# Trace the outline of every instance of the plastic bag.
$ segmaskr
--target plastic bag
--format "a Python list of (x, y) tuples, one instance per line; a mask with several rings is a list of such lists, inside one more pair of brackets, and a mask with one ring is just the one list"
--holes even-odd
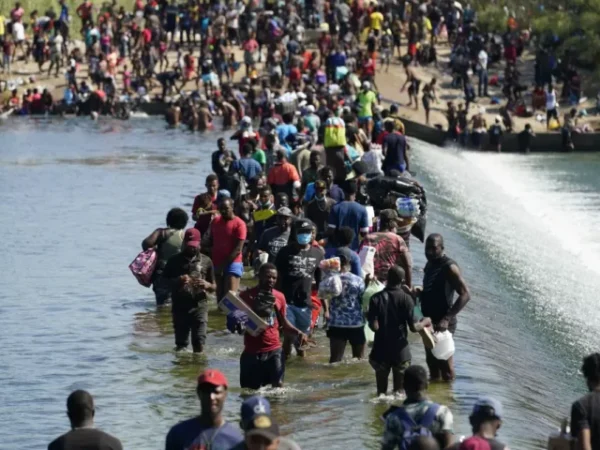
[(338, 274), (333, 274), (321, 281), (319, 285), (318, 294), (318, 298), (329, 300), (340, 295), (341, 295), (343, 289), (342, 280)]
[(373, 276), (374, 274), (374, 256), (376, 251), (376, 247), (364, 246), (360, 249), (359, 256), (362, 271), (364, 275), (369, 274)]
[(373, 279), (366, 288), (363, 294), (362, 298), (363, 306), (363, 310), (367, 310), (368, 308), (371, 297), (377, 293), (381, 292), (385, 288), (384, 284), (376, 279)]

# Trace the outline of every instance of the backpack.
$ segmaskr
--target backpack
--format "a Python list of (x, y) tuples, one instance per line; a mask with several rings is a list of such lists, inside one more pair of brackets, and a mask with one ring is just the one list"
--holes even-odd
[(441, 405), (432, 403), (421, 418), (419, 422), (415, 422), (411, 416), (408, 413), (405, 408), (401, 407), (397, 409), (392, 413), (401, 421), (404, 432), (402, 437), (401, 450), (407, 450), (413, 440), (421, 436), (426, 437), (434, 437), (429, 429), (433, 424), (440, 406)]

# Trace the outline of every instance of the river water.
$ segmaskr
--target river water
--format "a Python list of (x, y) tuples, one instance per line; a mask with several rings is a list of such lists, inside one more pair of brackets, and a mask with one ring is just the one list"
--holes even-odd
[[(126, 267), (138, 252), (142, 238), (162, 224), (169, 208), (179, 205), (189, 209), (193, 195), (202, 191), (218, 134), (197, 135), (165, 129), (162, 121), (152, 119), (127, 121), (43, 120), (10, 120), (0, 123), (0, 230), (4, 251), (0, 263), (0, 448), (44, 448), (50, 440), (68, 429), (64, 400), (76, 388), (88, 389), (96, 398), (98, 426), (120, 437), (127, 449), (161, 449), (169, 427), (199, 410), (193, 384), (198, 371), (209, 366), (224, 370), (232, 384), (226, 408), (227, 417), (237, 422), (241, 396), (238, 363), (242, 340), (223, 331), (224, 317), (216, 311), (211, 312), (207, 356), (175, 355), (169, 314), (156, 312), (152, 292), (138, 285)], [(578, 369), (582, 355), (594, 349), (599, 334), (600, 236), (596, 231), (600, 222), (600, 155), (504, 155), (469, 153), (414, 143), (413, 168), (427, 189), (430, 208), (428, 231), (445, 235), (447, 253), (459, 263), (472, 292), (472, 301), (459, 318), (456, 359), (458, 378), (452, 385), (431, 385), (432, 397), (453, 409), (457, 434), (469, 433), (468, 414), (474, 399), (481, 394), (494, 395), (504, 403), (506, 419), (500, 437), (516, 449), (545, 449), (545, 439), (569, 410), (570, 402), (585, 391)], [(319, 330), (319, 347), (304, 361), (293, 359), (288, 365), (285, 390), (267, 390), (279, 422), (305, 449), (318, 448), (377, 448), (383, 426), (380, 417), (392, 400), (375, 400), (374, 375), (367, 362), (348, 362), (332, 367), (327, 364), (328, 342)], [(422, 277), (423, 246), (412, 240), (417, 280)], [(423, 352), (413, 336), (413, 361), (423, 363)]]

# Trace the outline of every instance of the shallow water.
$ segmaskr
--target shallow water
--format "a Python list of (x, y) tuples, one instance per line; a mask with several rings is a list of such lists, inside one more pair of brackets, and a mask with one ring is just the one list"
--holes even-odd
[[(43, 120), (11, 120), (0, 123), (0, 193), (1, 199), (0, 232), (3, 237), (4, 257), (0, 261), (0, 341), (0, 440), (2, 448), (40, 448), (69, 427), (64, 413), (66, 396), (75, 388), (87, 389), (96, 397), (98, 426), (118, 436), (130, 449), (160, 449), (170, 425), (198, 411), (193, 379), (202, 368), (210, 366), (225, 371), (232, 385), (226, 409), (228, 418), (236, 421), (244, 393), (238, 387), (241, 338), (222, 331), (225, 318), (216, 311), (211, 312), (207, 354), (199, 359), (190, 354), (175, 355), (169, 315), (154, 309), (152, 292), (138, 285), (126, 267), (139, 250), (142, 238), (162, 224), (167, 210), (176, 205), (189, 209), (193, 195), (202, 191), (218, 134), (197, 135), (166, 129), (159, 119), (125, 121)], [(469, 409), (478, 394), (496, 395), (504, 404), (507, 416), (500, 437), (518, 450), (543, 448), (546, 436), (569, 410), (570, 402), (585, 391), (578, 372), (581, 356), (595, 347), (599, 330), (598, 271), (600, 182), (597, 177), (600, 155), (499, 155), (469, 153), (414, 143), (413, 166), (429, 192), (429, 231), (445, 235), (447, 253), (460, 264), (472, 292), (472, 301), (460, 317), (457, 338), (457, 380), (450, 386), (439, 384), (430, 387), (433, 398), (452, 407), (458, 435), (467, 433)], [(377, 449), (382, 429), (381, 414), (395, 399), (375, 397), (374, 376), (368, 363), (348, 361), (332, 367), (327, 364), (328, 342), (319, 330), (318, 347), (305, 361), (294, 359), (288, 364), (285, 389), (265, 390), (286, 433), (290, 433), (305, 448), (343, 449), (351, 441), (355, 448)], [(421, 279), (424, 262), (422, 244), (411, 242), (416, 264), (416, 279)], [(412, 337), (414, 362), (423, 363), (422, 349)]]

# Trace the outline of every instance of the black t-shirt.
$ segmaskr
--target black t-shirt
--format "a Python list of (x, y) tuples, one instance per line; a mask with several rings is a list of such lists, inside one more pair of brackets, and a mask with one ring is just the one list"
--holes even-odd
[(180, 311), (185, 312), (198, 307), (200, 302), (207, 300), (207, 294), (204, 289), (194, 288), (181, 288), (178, 282), (178, 278), (184, 275), (201, 279), (210, 283), (214, 283), (215, 279), (213, 265), (211, 258), (203, 254), (199, 253), (191, 259), (182, 253), (180, 253), (171, 257), (168, 262), (162, 275), (171, 282), (173, 307), (173, 311)]
[(327, 231), (329, 216), (331, 209), (336, 203), (334, 199), (327, 197), (323, 201), (319, 201), (315, 198), (308, 203), (305, 208), (305, 216), (315, 224), (317, 228), (318, 236), (321, 237)]
[(404, 156), (406, 147), (406, 140), (404, 136), (395, 132), (387, 135), (384, 139), (383, 143), (387, 150), (385, 159), (383, 165), (384, 170), (390, 170), (394, 169), (398, 170), (400, 166), (404, 164), (405, 162)]
[(374, 344), (370, 356), (373, 361), (394, 363), (395, 364), (411, 360), (410, 348), (407, 339), (409, 324), (414, 323), (414, 304), (412, 298), (399, 288), (386, 289), (376, 294), (370, 300), (367, 318), (370, 323), (377, 320), (380, 328), (375, 332)]
[(523, 130), (518, 134), (518, 138), (519, 146), (520, 151), (525, 151), (530, 147), (533, 136), (533, 133), (529, 130)]
[(277, 226), (267, 229), (263, 232), (258, 245), (258, 249), (267, 252), (269, 256), (268, 262), (273, 263), (275, 260), (277, 255), (281, 249), (287, 245), (290, 235), (290, 230), (283, 231)]
[(67, 432), (48, 445), (48, 450), (123, 450), (121, 442), (116, 438), (100, 430), (92, 428), (81, 428)]
[(318, 286), (321, 279), (321, 272), (319, 265), (323, 257), (322, 251), (318, 248), (312, 246), (305, 250), (299, 250), (295, 244), (290, 244), (280, 250), (276, 258), (275, 264), (278, 269), (279, 275), (278, 281), (279, 289), (285, 295), (287, 303), (298, 307), (311, 307), (312, 303), (311, 298), (311, 287), (314, 278)]
[(600, 391), (593, 391), (573, 403), (571, 411), (571, 433), (573, 437), (577, 437), (582, 429), (589, 429), (591, 434), (591, 446), (592, 450), (600, 450)]

